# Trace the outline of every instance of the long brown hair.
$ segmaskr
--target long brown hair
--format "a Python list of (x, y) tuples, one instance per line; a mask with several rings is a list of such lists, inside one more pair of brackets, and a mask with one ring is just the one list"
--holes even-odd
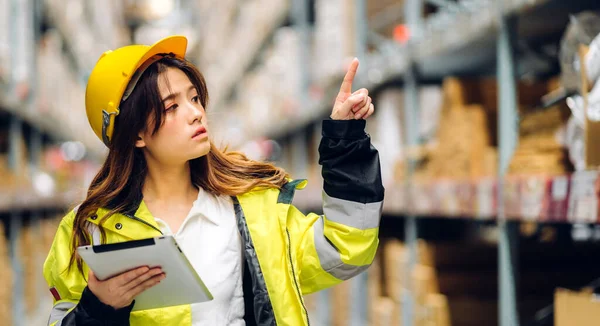
[[(185, 73), (197, 90), (202, 105), (207, 109), (208, 99), (207, 87), (203, 76), (194, 65), (183, 59), (167, 56), (148, 67), (142, 75), (130, 97), (120, 105), (120, 113), (117, 117), (108, 155), (99, 171), (91, 183), (86, 198), (78, 208), (74, 221), (69, 269), (76, 263), (79, 271), (83, 274), (82, 260), (76, 253), (77, 246), (90, 244), (91, 236), (87, 229), (87, 218), (95, 214), (99, 208), (106, 208), (110, 210), (99, 222), (102, 241), (106, 239), (105, 231), (102, 226), (109, 217), (117, 213), (134, 213), (142, 199), (142, 190), (147, 173), (146, 163), (142, 150), (134, 146), (140, 132), (152, 127), (154, 135), (161, 127), (165, 109), (161, 100), (158, 88), (158, 77), (170, 67), (179, 69)], [(271, 164), (249, 160), (243, 153), (220, 151), (211, 142), (211, 150), (207, 155), (190, 161), (191, 179), (193, 184), (212, 194), (234, 196), (242, 194), (258, 187), (270, 187), (281, 188), (287, 181), (288, 176), (284, 170)]]

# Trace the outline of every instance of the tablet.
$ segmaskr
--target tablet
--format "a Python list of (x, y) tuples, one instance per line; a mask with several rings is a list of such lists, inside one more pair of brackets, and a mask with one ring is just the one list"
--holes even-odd
[(153, 238), (110, 244), (82, 246), (78, 248), (78, 253), (94, 273), (99, 280), (104, 280), (122, 273), (142, 266), (155, 267), (161, 267), (167, 276), (160, 283), (138, 295), (135, 299), (133, 311), (145, 310), (187, 304), (198, 303), (213, 300), (212, 295), (207, 288), (177, 244), (176, 240), (171, 236), (162, 236)]

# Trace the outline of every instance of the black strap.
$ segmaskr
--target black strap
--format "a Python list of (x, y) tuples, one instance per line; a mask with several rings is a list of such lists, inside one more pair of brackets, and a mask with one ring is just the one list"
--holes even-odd
[(248, 264), (246, 259), (243, 259), (244, 263), (243, 268), (243, 293), (244, 297), (245, 313), (244, 318), (246, 326), (255, 326), (257, 325), (255, 316), (254, 311), (254, 297), (252, 289), (252, 281), (249, 270)]

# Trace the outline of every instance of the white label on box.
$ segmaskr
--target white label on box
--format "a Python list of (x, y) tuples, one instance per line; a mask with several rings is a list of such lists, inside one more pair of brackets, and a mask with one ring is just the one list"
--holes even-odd
[(491, 218), (494, 214), (493, 210), (494, 196), (493, 190), (494, 184), (493, 180), (489, 179), (485, 179), (478, 182), (477, 187), (477, 206), (476, 213), (477, 217), (482, 218)]
[(597, 221), (597, 215), (598, 217), (597, 210), (598, 200), (594, 198), (589, 197), (581, 199), (576, 202), (575, 217), (577, 222), (581, 222), (594, 223)]
[(593, 223), (597, 222), (598, 216), (598, 197), (597, 197), (595, 184), (598, 177), (598, 171), (581, 171), (573, 173), (570, 201), (569, 199), (568, 220), (571, 222), (580, 222)]
[(540, 177), (533, 177), (525, 180), (523, 184), (522, 183), (523, 187), (521, 195), (521, 217), (525, 220), (536, 220), (540, 217), (542, 208), (545, 191), (545, 179)]
[(458, 214), (459, 209), (459, 205), (454, 183), (451, 181), (443, 181), (436, 184), (438, 188), (438, 199), (442, 215), (454, 215)]
[(426, 186), (417, 184), (413, 184), (413, 192), (414, 196), (412, 199), (414, 202), (416, 214), (428, 214), (431, 210), (430, 199), (428, 195)]
[(561, 201), (566, 199), (568, 194), (568, 180), (566, 176), (560, 176), (553, 179), (551, 192), (552, 194), (552, 199), (555, 201)]

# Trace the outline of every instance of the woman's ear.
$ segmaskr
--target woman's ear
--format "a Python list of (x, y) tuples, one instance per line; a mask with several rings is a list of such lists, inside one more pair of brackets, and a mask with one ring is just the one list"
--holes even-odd
[(139, 133), (135, 145), (137, 148), (141, 148), (146, 147), (145, 141), (144, 141), (143, 137), (144, 137), (143, 133)]

